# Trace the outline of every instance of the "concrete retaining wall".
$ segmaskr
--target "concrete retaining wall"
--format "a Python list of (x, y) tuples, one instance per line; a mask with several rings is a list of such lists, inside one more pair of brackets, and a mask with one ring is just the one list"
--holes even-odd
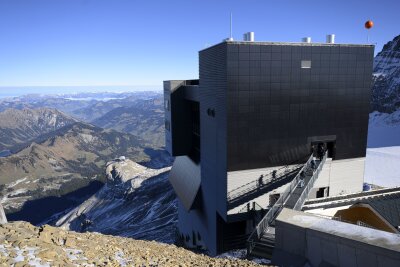
[(276, 221), (276, 249), (280, 254), (274, 255), (275, 263), (279, 265), (280, 261), (287, 261), (291, 256), (296, 259), (302, 258), (312, 266), (352, 266), (367, 267), (371, 266), (390, 267), (396, 267), (400, 266), (400, 236), (395, 234), (390, 233), (341, 222), (335, 221), (288, 209), (284, 209)]

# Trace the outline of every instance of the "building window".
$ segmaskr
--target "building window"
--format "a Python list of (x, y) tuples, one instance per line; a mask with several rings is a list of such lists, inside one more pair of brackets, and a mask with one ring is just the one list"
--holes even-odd
[(165, 99), (165, 109), (169, 111), (170, 110), (169, 99)]
[(301, 63), (301, 68), (305, 68), (306, 69), (311, 68), (311, 60), (302, 60)]
[(167, 120), (165, 120), (165, 129), (169, 131), (170, 131), (170, 122)]
[(197, 163), (200, 162), (200, 111), (199, 102), (189, 101), (190, 105), (191, 112), (190, 116), (192, 117), (190, 118), (191, 124), (191, 149), (189, 155), (189, 156), (193, 161)]

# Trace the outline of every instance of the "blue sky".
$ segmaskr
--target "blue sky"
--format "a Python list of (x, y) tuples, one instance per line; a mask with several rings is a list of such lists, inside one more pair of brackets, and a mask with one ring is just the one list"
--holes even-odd
[(119, 0), (0, 0), (0, 87), (5, 86), (82, 86), (120, 85), (153, 86), (161, 88), (163, 79), (189, 79), (198, 77), (198, 50), (219, 42), (229, 35), (229, 13), (233, 12), (233, 34), (236, 39), (241, 39), (244, 32), (253, 30), (257, 41), (299, 41), (301, 37), (310, 36), (316, 41), (325, 41), (325, 34), (335, 33), (337, 42), (344, 43), (366, 43), (367, 33), (363, 26), (366, 19), (372, 19), (376, 25), (370, 32), (370, 40), (377, 43), (376, 51), (380, 51), (384, 44), (400, 33), (398, 14), (400, 4), (398, 0), (364, 1), (284, 0), (212, 0), (159, 1)]

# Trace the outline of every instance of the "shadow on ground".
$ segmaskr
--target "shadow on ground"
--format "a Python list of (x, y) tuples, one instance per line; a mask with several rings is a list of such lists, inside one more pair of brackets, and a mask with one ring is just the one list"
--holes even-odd
[(99, 181), (92, 181), (86, 186), (74, 191), (64, 195), (60, 196), (51, 196), (29, 201), (27, 201), (19, 211), (12, 213), (6, 214), (8, 221), (18, 221), (20, 220), (29, 222), (35, 225), (39, 224), (53, 216), (57, 217), (56, 214), (61, 215), (71, 209), (79, 205), (89, 198), (99, 190), (104, 184)]

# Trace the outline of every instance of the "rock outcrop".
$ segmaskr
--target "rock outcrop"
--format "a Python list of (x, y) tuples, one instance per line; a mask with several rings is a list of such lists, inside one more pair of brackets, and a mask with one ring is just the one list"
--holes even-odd
[(2, 205), (0, 202), (0, 224), (4, 224), (7, 223), (7, 219)]
[(109, 236), (96, 233), (77, 233), (64, 230), (46, 225), (41, 227), (37, 227), (25, 222), (14, 222), (0, 225), (0, 265), (3, 266), (258, 266), (257, 264), (246, 260), (211, 258), (207, 256), (199, 254), (171, 245), (154, 242), (135, 240), (128, 238)]
[(55, 225), (65, 229), (80, 232), (85, 232), (87, 231), (136, 238), (134, 239), (154, 240), (166, 243), (174, 243), (176, 230), (177, 216), (177, 202), (175, 194), (168, 180), (169, 167), (158, 169), (147, 168), (131, 160), (121, 157), (113, 161), (107, 163), (106, 172), (107, 182), (98, 192), (83, 203), (59, 219)]

